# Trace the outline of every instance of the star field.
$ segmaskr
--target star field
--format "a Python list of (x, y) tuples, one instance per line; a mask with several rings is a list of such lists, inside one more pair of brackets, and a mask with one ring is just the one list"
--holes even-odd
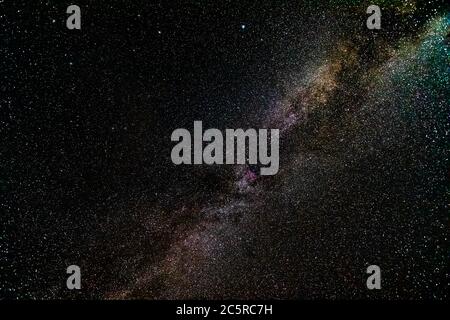
[[(196, 1), (173, 7), (163, 1), (104, 2), (76, 1), (82, 12), (82, 30), (66, 29), (66, 7), (72, 3), (48, 1), (0, 3), (1, 48), (0, 81), (1, 132), (0, 183), (1, 198), (0, 273), (1, 298), (20, 299), (448, 299), (448, 236), (450, 100), (450, 10), (444, 1), (407, 1), (373, 1), (382, 8), (381, 30), (366, 29), (368, 1), (310, 1), (270, 2)], [(175, 166), (170, 160), (170, 134), (177, 128), (191, 128), (194, 120), (201, 120), (207, 128), (276, 128), (280, 130), (280, 171), (275, 176), (259, 176), (251, 166)], [(66, 290), (66, 267), (72, 264), (81, 266), (82, 290)], [(382, 268), (382, 290), (368, 290), (366, 268), (374, 263)]]

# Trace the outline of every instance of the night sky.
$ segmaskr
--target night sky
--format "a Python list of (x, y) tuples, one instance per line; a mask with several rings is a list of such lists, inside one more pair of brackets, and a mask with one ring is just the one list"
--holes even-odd
[[(0, 6), (0, 298), (12, 299), (269, 299), (449, 299), (449, 247), (450, 56), (449, 51), (450, 11), (445, 1), (251, 1), (192, 1), (169, 5), (164, 1), (1, 1)], [(174, 165), (171, 160), (171, 134), (177, 127), (192, 130), (195, 119), (203, 121), (203, 128), (278, 128), (280, 132), (280, 171), (275, 176), (258, 176), (247, 165)], [(379, 264), (382, 272), (382, 290), (366, 289), (366, 267)], [(82, 291), (66, 289), (66, 268), (73, 264), (81, 267)], [(381, 30), (368, 30), (366, 9), (372, 3), (382, 7)], [(72, 3), (81, 7), (81, 30), (66, 29), (67, 9)]]

